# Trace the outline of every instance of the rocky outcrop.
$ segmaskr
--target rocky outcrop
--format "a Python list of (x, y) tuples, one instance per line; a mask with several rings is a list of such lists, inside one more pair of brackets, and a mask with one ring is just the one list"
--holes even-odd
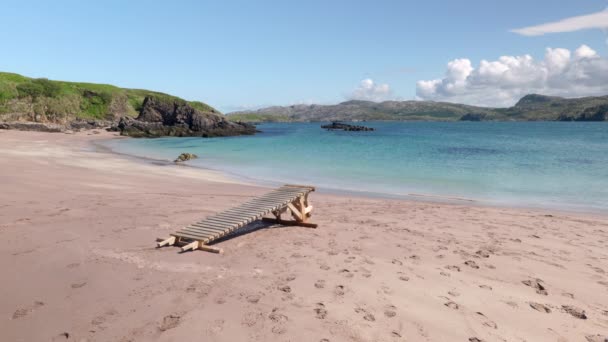
[(62, 125), (50, 123), (26, 122), (0, 122), (0, 129), (6, 129), (26, 131), (51, 132), (56, 133), (66, 131), (66, 126)]
[(460, 121), (483, 121), (488, 116), (484, 113), (470, 113), (463, 115), (460, 119)]
[(329, 130), (335, 130), (354, 131), (374, 131), (374, 128), (367, 127), (363, 126), (346, 124), (338, 122), (331, 122), (333, 123), (327, 125), (323, 125), (320, 127)]
[(176, 163), (178, 163), (196, 159), (199, 157), (195, 154), (189, 153), (182, 153), (173, 161)]
[(573, 114), (562, 114), (559, 119), (559, 121), (608, 121), (608, 105), (594, 106), (596, 107), (587, 108), (580, 113), (572, 115)]
[(99, 120), (76, 120), (63, 124), (44, 122), (17, 121), (5, 122), (0, 122), (0, 129), (8, 129), (26, 131), (33, 131), (57, 133), (60, 132), (69, 132), (103, 128), (111, 125), (111, 121)]
[(190, 136), (211, 137), (255, 134), (255, 126), (244, 123), (228, 121), (222, 116), (215, 113), (198, 110), (184, 101), (173, 99), (166, 99), (154, 96), (149, 96), (145, 99), (139, 115), (136, 119), (122, 117), (114, 129), (120, 131), (122, 135), (137, 137), (150, 137), (173, 136), (183, 137)]

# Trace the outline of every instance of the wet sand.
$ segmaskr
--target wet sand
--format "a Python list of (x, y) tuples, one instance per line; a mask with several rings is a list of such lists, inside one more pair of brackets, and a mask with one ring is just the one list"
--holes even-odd
[(267, 188), (237, 183), (218, 172), (171, 165), (155, 165), (93, 149), (91, 142), (112, 137), (111, 133), (50, 134), (29, 132), (0, 131), (0, 269), (4, 270), (0, 287), (0, 332), (4, 341), (485, 341), (604, 341), (608, 331), (608, 216), (527, 209), (482, 207), (473, 203), (455, 204), (408, 201), (313, 193), (310, 198), (315, 208), (312, 221), (319, 224), (319, 229), (254, 225), (248, 233), (217, 243), (226, 252), (220, 255), (199, 251), (179, 254), (177, 247), (154, 249), (156, 239), (192, 222), (266, 192)]

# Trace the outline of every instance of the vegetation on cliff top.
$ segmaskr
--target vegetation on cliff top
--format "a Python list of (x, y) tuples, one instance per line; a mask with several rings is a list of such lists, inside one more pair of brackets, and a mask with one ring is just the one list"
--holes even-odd
[(202, 111), (220, 114), (216, 109), (202, 102), (194, 101), (187, 101), (174, 96), (158, 92), (140, 89), (128, 89), (105, 84), (54, 81), (42, 78), (31, 78), (12, 73), (0, 72), (0, 121), (29, 121), (63, 123), (76, 119), (114, 120), (122, 116), (137, 117), (146, 96), (153, 96), (162, 100), (186, 103), (194, 108)]
[(276, 106), (250, 111), (234, 112), (226, 115), (231, 120), (238, 119), (246, 122), (297, 121), (365, 121), (382, 120), (405, 121), (455, 121), (459, 120), (472, 121), (553, 121), (557, 120), (568, 121), (601, 121), (608, 120), (608, 96), (578, 98), (570, 99), (532, 94), (524, 97), (513, 107), (505, 108), (495, 108), (479, 107), (453, 103), (425, 101), (393, 101), (377, 102), (353, 100), (334, 105), (306, 105)]

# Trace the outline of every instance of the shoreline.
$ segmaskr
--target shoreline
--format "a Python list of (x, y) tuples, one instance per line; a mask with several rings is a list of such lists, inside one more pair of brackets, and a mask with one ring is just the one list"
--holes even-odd
[[(535, 206), (527, 204), (516, 205), (516, 200), (506, 201), (471, 198), (454, 195), (441, 195), (429, 193), (411, 193), (403, 194), (333, 188), (317, 187), (318, 193), (322, 193), (339, 196), (404, 201), (441, 204), (470, 205), (481, 207), (529, 210), (567, 214), (584, 214), (595, 215), (599, 217), (608, 217), (608, 212), (599, 208), (568, 207), (559, 205), (552, 206), (545, 203)], [(90, 141), (91, 145), (101, 149), (106, 152), (139, 162), (155, 165), (170, 166), (175, 166), (210, 172), (217, 172), (223, 174), (231, 184), (245, 184), (265, 188), (280, 187), (284, 182), (272, 181), (254, 178), (217, 168), (191, 164), (187, 162), (178, 165), (167, 159), (161, 159), (116, 151), (102, 142), (118, 139), (147, 139), (118, 136)]]
[(316, 229), (255, 224), (244, 233), (215, 244), (226, 252), (220, 255), (201, 251), (178, 253), (179, 247), (155, 248), (155, 239), (267, 192), (267, 187), (233, 183), (221, 173), (171, 165), (156, 165), (92, 149), (89, 142), (112, 137), (109, 133), (58, 134), (0, 131), (0, 240), (0, 268), (6, 270), (0, 293), (0, 330), (7, 341), (58, 341), (67, 339), (78, 341), (185, 341), (200, 335), (213, 342), (250, 341), (452, 341), (483, 340), (576, 341), (608, 331), (608, 250), (608, 218), (586, 214), (484, 206), (346, 196), (314, 192), (309, 196), (314, 207), (312, 221), (320, 226)]

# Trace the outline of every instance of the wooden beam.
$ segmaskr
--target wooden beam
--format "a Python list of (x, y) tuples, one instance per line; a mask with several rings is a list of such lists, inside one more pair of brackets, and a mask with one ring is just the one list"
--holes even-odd
[[(163, 240), (164, 239), (157, 239), (158, 242), (157, 245), (158, 248), (162, 247), (166, 245), (172, 245), (174, 244), (176, 239), (175, 236), (172, 236), (168, 238)], [(158, 241), (159, 240), (161, 241)]]
[(265, 222), (279, 224), (287, 226), (300, 226), (310, 228), (317, 228), (319, 224), (301, 222), (289, 220), (279, 220), (272, 218), (264, 218), (261, 220)]
[(201, 244), (198, 248), (204, 251), (220, 254), (223, 254), (223, 249), (206, 245)]
[(195, 250), (199, 247), (201, 243), (198, 241), (194, 241), (182, 247), (181, 246), (181, 251), (184, 252), (190, 250)]
[(302, 220), (302, 215), (299, 211), (292, 203), (288, 203), (287, 205), (289, 209), (290, 209), (292, 214), (296, 219), (301, 220)]
[(310, 205), (305, 208), (304, 209), (304, 214), (309, 214), (313, 209), (313, 207), (314, 206)]

